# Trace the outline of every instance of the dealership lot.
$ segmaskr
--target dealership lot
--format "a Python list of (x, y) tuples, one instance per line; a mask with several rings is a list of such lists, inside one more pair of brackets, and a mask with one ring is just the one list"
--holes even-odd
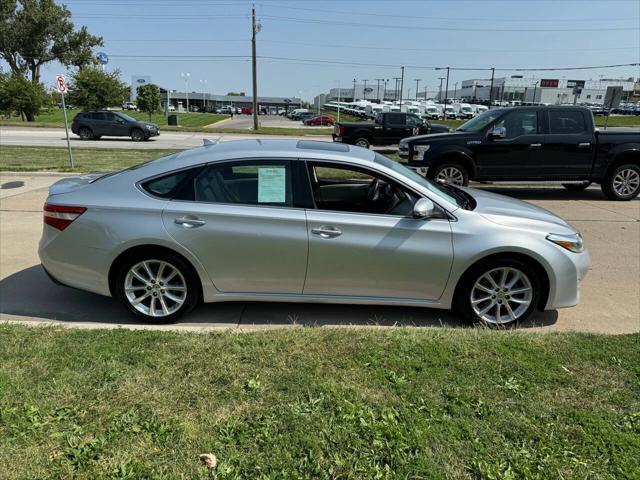
[[(592, 257), (593, 268), (581, 286), (581, 303), (574, 308), (536, 314), (524, 327), (545, 331), (574, 330), (593, 332), (622, 333), (640, 331), (640, 244), (640, 198), (630, 202), (613, 202), (605, 200), (598, 188), (592, 187), (582, 193), (571, 193), (557, 187), (537, 187), (514, 186), (493, 188), (494, 191), (532, 202), (565, 218), (582, 232)], [(53, 285), (39, 266), (37, 247), (42, 227), (42, 207), (49, 185), (58, 179), (60, 175), (18, 174), (3, 174), (0, 183), (0, 319), (7, 321), (34, 322), (60, 322), (66, 325), (97, 327), (114, 327), (120, 325), (142, 328), (112, 299)], [(447, 312), (415, 308), (392, 307), (247, 303), (232, 303), (203, 305), (176, 325), (162, 328), (206, 330), (215, 329), (249, 329), (301, 325), (401, 325), (434, 326), (443, 324), (458, 327), (463, 325)]]

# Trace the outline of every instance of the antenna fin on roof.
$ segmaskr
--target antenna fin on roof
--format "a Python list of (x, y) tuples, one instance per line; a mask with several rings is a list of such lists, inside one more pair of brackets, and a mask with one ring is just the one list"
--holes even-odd
[(219, 144), (219, 139), (212, 140), (207, 138), (203, 138), (203, 145), (204, 147), (216, 145), (218, 142)]

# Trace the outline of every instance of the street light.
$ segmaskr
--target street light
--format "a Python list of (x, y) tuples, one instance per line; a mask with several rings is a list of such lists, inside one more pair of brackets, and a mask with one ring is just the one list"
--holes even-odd
[(415, 98), (417, 102), (418, 100), (419, 84), (421, 80), (419, 79), (415, 79), (416, 83), (416, 96)]
[(363, 80), (364, 84), (363, 95), (363, 100), (366, 100), (367, 88), (367, 84), (368, 80)]
[(203, 112), (206, 112), (206, 100), (205, 95), (206, 85), (208, 81), (207, 79), (202, 80), (202, 79), (198, 82), (200, 82), (202, 90), (203, 108)]
[(189, 102), (188, 87), (188, 83), (190, 75), (190, 73), (181, 73), (181, 77), (185, 80), (186, 103), (187, 112), (189, 112)]

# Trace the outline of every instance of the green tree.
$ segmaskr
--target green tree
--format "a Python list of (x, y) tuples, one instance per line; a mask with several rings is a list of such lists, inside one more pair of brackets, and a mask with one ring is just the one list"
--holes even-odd
[(129, 87), (120, 80), (119, 70), (110, 73), (104, 72), (100, 68), (88, 67), (80, 70), (72, 74), (70, 82), (68, 86), (68, 92), (69, 103), (80, 107), (86, 110), (101, 109), (121, 104), (129, 95)]
[(8, 115), (17, 114), (30, 121), (34, 121), (37, 114), (44, 107), (50, 107), (52, 103), (52, 98), (40, 83), (34, 83), (25, 78), (23, 75), (12, 74), (0, 74), (0, 113)]
[(147, 112), (149, 116), (150, 121), (152, 114), (158, 112), (161, 108), (161, 96), (159, 87), (153, 84), (145, 84), (137, 87), (137, 93), (136, 104), (140, 111)]
[(81, 69), (87, 66), (98, 64), (92, 49), (103, 44), (103, 38), (91, 35), (84, 26), (77, 31), (71, 19), (71, 12), (63, 5), (58, 5), (52, 0), (0, 0), (0, 57), (5, 60), (14, 74), (26, 76), (28, 72), (33, 83), (39, 83), (41, 66), (55, 60), (66, 66), (75, 66)]

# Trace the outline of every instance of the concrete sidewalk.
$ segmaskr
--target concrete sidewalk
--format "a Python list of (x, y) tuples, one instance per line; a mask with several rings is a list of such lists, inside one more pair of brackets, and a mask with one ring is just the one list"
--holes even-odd
[[(139, 324), (113, 299), (55, 285), (48, 279), (39, 265), (37, 248), (42, 228), (42, 207), (49, 187), (59, 176), (39, 174), (12, 174), (0, 176), (0, 321), (17, 322), (29, 324), (52, 324), (84, 328), (146, 328), (184, 331), (245, 330), (302, 326), (434, 326), (467, 327), (448, 312), (419, 308), (280, 303), (273, 304), (241, 302), (202, 305), (176, 325), (158, 327)], [(593, 260), (593, 268), (581, 286), (581, 304), (574, 308), (537, 314), (521, 328), (538, 331), (572, 330), (607, 333), (627, 333), (640, 331), (640, 200), (629, 202), (608, 202), (596, 187), (580, 193), (572, 193), (560, 188), (499, 187), (490, 190), (530, 201), (560, 215), (582, 231)]]

